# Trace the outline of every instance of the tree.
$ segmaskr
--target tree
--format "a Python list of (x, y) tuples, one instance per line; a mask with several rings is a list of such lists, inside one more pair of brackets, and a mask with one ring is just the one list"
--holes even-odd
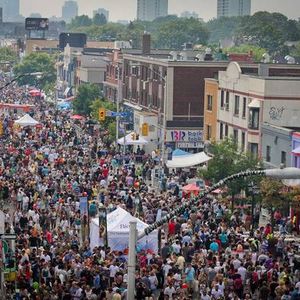
[(220, 18), (211, 20), (206, 23), (207, 28), (210, 34), (209, 41), (209, 43), (219, 43), (219, 41), (228, 38), (233, 38), (240, 24), (243, 17), (222, 17)]
[(156, 47), (161, 48), (182, 49), (182, 44), (189, 42), (201, 44), (206, 44), (209, 37), (209, 33), (207, 29), (203, 23), (198, 20), (193, 18), (187, 19), (182, 18), (178, 18), (178, 19), (165, 22), (160, 25), (155, 34)]
[(300, 42), (299, 42), (292, 48), (291, 52), (292, 57), (293, 56), (300, 57)]
[(114, 111), (118, 110), (115, 104), (103, 98), (101, 99), (97, 99), (92, 102), (90, 106), (91, 110), (91, 114), (92, 118), (99, 121), (102, 129), (106, 130), (109, 133), (104, 140), (108, 144), (116, 140), (116, 119), (113, 117), (107, 117), (106, 116), (105, 121), (100, 121), (99, 118), (99, 109), (104, 107), (107, 110)]
[(300, 32), (296, 21), (288, 20), (287, 17), (279, 13), (258, 12), (253, 15), (242, 18), (237, 33), (239, 43), (246, 43), (244, 42), (255, 44), (262, 48), (265, 48), (272, 53), (278, 50), (278, 48), (282, 47), (286, 41), (294, 41), (300, 39)]
[(74, 111), (78, 114), (87, 115), (89, 116), (92, 112), (91, 105), (95, 99), (96, 100), (100, 95), (100, 87), (94, 84), (81, 84), (78, 89), (78, 91), (74, 101), (73, 102), (73, 107)]
[(9, 62), (16, 62), (18, 60), (18, 56), (17, 54), (12, 48), (8, 47), (4, 47), (0, 48), (0, 63)]
[(267, 50), (263, 48), (253, 45), (242, 44), (242, 45), (224, 49), (225, 52), (230, 53), (249, 53), (251, 50), (253, 53), (254, 60), (258, 62), (262, 60), (262, 58), (263, 54), (267, 52)]
[(107, 24), (107, 20), (104, 14), (97, 14), (99, 13), (95, 14), (95, 15), (93, 19), (93, 24), (96, 25), (101, 26)]
[[(215, 183), (229, 176), (237, 173), (243, 171), (250, 169), (257, 169), (258, 159), (247, 153), (242, 152), (238, 147), (238, 146), (233, 139), (226, 139), (219, 143), (212, 143), (210, 151), (213, 157), (209, 162), (206, 170), (201, 170), (200, 175), (205, 179)], [(238, 194), (242, 189), (246, 189), (249, 182), (257, 178), (240, 178), (232, 181), (227, 184), (229, 190), (229, 194), (231, 194), (234, 201), (234, 195)]]
[(92, 25), (93, 22), (91, 18), (90, 18), (86, 15), (82, 15), (80, 16), (76, 16), (76, 17), (72, 19), (71, 24), (69, 26), (70, 29), (74, 29), (79, 27), (83, 27)]
[(24, 57), (24, 59), (14, 68), (14, 72), (16, 76), (28, 73), (39, 72), (44, 72), (40, 79), (35, 76), (25, 76), (19, 79), (18, 82), (20, 85), (24, 85), (28, 84), (33, 86), (37, 86), (47, 91), (53, 88), (53, 86), (56, 80), (56, 76), (55, 61), (54, 57), (46, 53), (42, 52), (42, 53), (38, 52), (34, 52)]

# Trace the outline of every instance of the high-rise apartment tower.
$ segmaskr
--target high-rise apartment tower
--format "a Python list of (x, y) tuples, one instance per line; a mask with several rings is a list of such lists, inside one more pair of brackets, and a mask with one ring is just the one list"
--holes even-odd
[(72, 0), (68, 0), (67, 2), (66, 0), (62, 8), (62, 18), (66, 23), (70, 23), (72, 19), (78, 16), (78, 6), (77, 2)]
[(242, 16), (249, 15), (251, 14), (251, 0), (218, 0), (217, 5), (217, 16), (218, 18), (223, 17)]
[(138, 20), (147, 21), (152, 21), (157, 18), (159, 17), (163, 17), (168, 15), (168, 0), (137, 0), (137, 18)]

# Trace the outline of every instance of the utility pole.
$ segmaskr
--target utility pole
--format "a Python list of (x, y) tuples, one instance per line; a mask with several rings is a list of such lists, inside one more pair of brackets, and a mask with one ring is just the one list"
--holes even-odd
[(137, 222), (137, 220), (130, 221), (129, 244), (128, 267), (128, 277), (127, 296), (127, 300), (134, 300), (135, 298), (135, 282), (136, 262), (136, 251), (137, 231)]

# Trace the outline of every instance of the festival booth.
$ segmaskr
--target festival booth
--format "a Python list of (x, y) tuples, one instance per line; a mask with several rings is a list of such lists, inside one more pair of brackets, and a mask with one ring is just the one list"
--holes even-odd
[(24, 116), (19, 119), (15, 121), (15, 125), (16, 124), (22, 127), (31, 126), (35, 126), (39, 124), (39, 122), (32, 118), (30, 115), (26, 114)]
[(149, 142), (145, 139), (140, 135), (138, 140), (133, 140), (133, 135), (136, 133), (132, 132), (123, 137), (118, 139), (117, 142), (120, 145), (145, 145)]
[[(119, 206), (117, 209), (107, 215), (107, 234), (108, 246), (114, 251), (127, 251), (129, 243), (129, 225), (130, 221), (135, 220), (137, 221), (137, 228), (138, 234), (141, 234), (148, 225), (139, 219), (134, 217), (128, 212)], [(159, 231), (155, 230), (137, 242), (137, 249), (144, 250), (150, 250), (156, 253), (158, 252), (158, 232)], [(103, 240), (99, 236), (99, 218), (93, 218), (90, 223), (90, 246), (92, 250), (95, 247), (103, 245)]]

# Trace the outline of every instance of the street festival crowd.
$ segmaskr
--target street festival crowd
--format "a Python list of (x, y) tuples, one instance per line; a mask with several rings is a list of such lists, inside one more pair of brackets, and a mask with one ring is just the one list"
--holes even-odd
[[(154, 224), (158, 211), (163, 216), (188, 199), (180, 189), (190, 174), (172, 172), (159, 188), (154, 188), (149, 182), (151, 170), (155, 164), (153, 157), (144, 156), (142, 163), (136, 164), (129, 154), (124, 165), (115, 147), (106, 150), (98, 134), (93, 134), (85, 121), (74, 124), (69, 111), (57, 111), (52, 104), (38, 97), (30, 97), (25, 87), (19, 87), (14, 84), (0, 92), (1, 102), (25, 104), (33, 104), (34, 108), (29, 114), (43, 125), (37, 128), (15, 126), (14, 121), (24, 114), (16, 111), (0, 112), (3, 129), (0, 151), (0, 196), (5, 214), (5, 233), (16, 233), (15, 254), (17, 268), (15, 281), (6, 283), (7, 296), (10, 289), (17, 287), (17, 299), (109, 299), (126, 299), (127, 289), (127, 251), (113, 251), (108, 247), (101, 246), (90, 249), (88, 235), (82, 238), (82, 229), (89, 221), (86, 216), (80, 216), (78, 195), (87, 195), (89, 202), (89, 217), (96, 216), (98, 207), (105, 207), (109, 212), (120, 206), (149, 224)], [(228, 206), (211, 196), (202, 200), (190, 211), (186, 211), (161, 227), (162, 240), (159, 253), (138, 249), (136, 271), (136, 299), (199, 299), (203, 300), (220, 299), (265, 299), (290, 300), (300, 299), (300, 267), (299, 246), (294, 240), (285, 240), (285, 236), (294, 230), (292, 221), (277, 212), (276, 221), (280, 234), (278, 238), (274, 237), (273, 227), (269, 224), (256, 230), (253, 237), (249, 237), (249, 223), (240, 209), (231, 214)], [(5, 77), (1, 77), (0, 87), (5, 81)]]

